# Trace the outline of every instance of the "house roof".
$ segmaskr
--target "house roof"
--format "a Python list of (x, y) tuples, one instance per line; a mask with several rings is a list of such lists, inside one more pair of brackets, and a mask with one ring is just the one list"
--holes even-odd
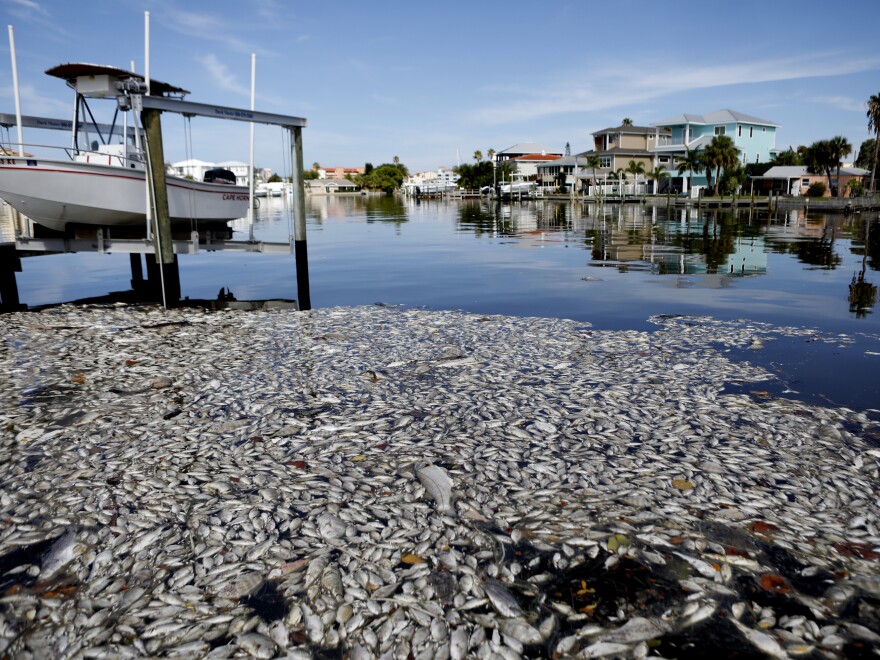
[(728, 109), (721, 109), (710, 112), (705, 115), (688, 114), (684, 113), (673, 116), (661, 121), (652, 123), (652, 126), (659, 127), (686, 124), (711, 125), (716, 124), (744, 123), (776, 127), (780, 127), (780, 124)]
[[(813, 173), (809, 172), (807, 166), (775, 166), (766, 171), (762, 178), (785, 178), (790, 179), (813, 175), (825, 175), (821, 173)], [(842, 167), (840, 170), (841, 175), (856, 176), (867, 176), (871, 171), (860, 168), (850, 167)]]
[(595, 155), (601, 156), (606, 155), (610, 156), (619, 155), (644, 156), (652, 156), (653, 152), (646, 149), (619, 147), (615, 147), (605, 150), (591, 150), (577, 154), (577, 156), (584, 157), (589, 157)]
[[(593, 136), (597, 136), (610, 133), (620, 133), (644, 135), (645, 134), (652, 134), (656, 133), (658, 128), (656, 125), (652, 126), (631, 126), (620, 125), (622, 126), (608, 128), (592, 133)], [(671, 132), (671, 129), (660, 128), (660, 133)]]
[(513, 158), (510, 160), (521, 161), (534, 161), (539, 162), (554, 161), (563, 157), (558, 154), (526, 154)]
[(538, 166), (538, 170), (548, 167), (562, 167), (576, 165), (579, 167), (586, 167), (586, 159), (581, 155), (574, 156), (566, 156), (555, 159)]
[(180, 161), (172, 163), (172, 167), (202, 167), (206, 166), (210, 167), (214, 167), (214, 163), (210, 162), (203, 161), (198, 159), (190, 159), (186, 160)]
[(510, 154), (550, 154), (563, 155), (559, 152), (553, 151), (539, 144), (531, 142), (523, 142), (510, 147), (499, 152), (495, 155)]
[(225, 161), (217, 164), (218, 167), (223, 167), (227, 168), (234, 167), (248, 167), (248, 164), (240, 161), (234, 160), (228, 160), (230, 161)]

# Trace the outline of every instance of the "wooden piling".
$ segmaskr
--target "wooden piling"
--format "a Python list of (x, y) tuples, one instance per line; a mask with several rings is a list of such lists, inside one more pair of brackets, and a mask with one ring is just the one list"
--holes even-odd
[(160, 277), (163, 294), (163, 302), (167, 305), (176, 305), (180, 299), (180, 283), (176, 260), (173, 249), (164, 160), (164, 153), (159, 110), (145, 108), (141, 115), (147, 143), (149, 173), (148, 183), (151, 187), (150, 199), (153, 206), (153, 226), (156, 260), (160, 267)]
[(0, 246), (0, 310), (5, 311), (16, 311), (22, 308), (20, 302), (15, 273), (21, 271), (21, 263), (14, 245), (5, 246)]
[(290, 128), (291, 134), (291, 149), (293, 206), (292, 210), (294, 217), (294, 249), (297, 286), (297, 292), (298, 306), (300, 310), (311, 310), (309, 279), (306, 227), (305, 197), (304, 182), (302, 127), (296, 126)]

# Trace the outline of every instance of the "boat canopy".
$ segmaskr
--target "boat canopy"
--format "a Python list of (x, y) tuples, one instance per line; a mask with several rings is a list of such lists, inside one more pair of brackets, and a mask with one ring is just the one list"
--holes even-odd
[[(117, 81), (135, 80), (143, 83), (145, 79), (143, 75), (113, 66), (84, 63), (66, 63), (51, 68), (45, 71), (46, 74), (65, 80), (70, 87), (79, 90), (83, 84), (77, 82), (83, 78), (97, 79), (102, 76)], [(150, 83), (150, 96), (177, 96), (182, 97), (190, 93), (189, 91), (151, 78)]]

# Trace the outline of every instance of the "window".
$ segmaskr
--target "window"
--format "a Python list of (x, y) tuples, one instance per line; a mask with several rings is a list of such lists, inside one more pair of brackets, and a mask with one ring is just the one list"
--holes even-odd
[(611, 160), (612, 160), (610, 156), (601, 156), (600, 159), (601, 163), (600, 167), (605, 168), (610, 168), (611, 166)]
[(741, 137), (742, 135), (742, 126), (740, 125), (737, 126), (737, 131), (738, 137)]
[(662, 156), (659, 158), (659, 162), (662, 163), (668, 163), (670, 159), (668, 156)]
[(714, 134), (717, 136), (721, 136), (725, 135), (725, 127), (723, 126), (716, 126), (714, 129)]
[(808, 187), (810, 185), (810, 181), (809, 178), (805, 178), (803, 179), (802, 180), (802, 186)]
[(749, 130), (749, 138), (751, 138), (753, 137), (753, 133), (754, 127), (750, 127)]

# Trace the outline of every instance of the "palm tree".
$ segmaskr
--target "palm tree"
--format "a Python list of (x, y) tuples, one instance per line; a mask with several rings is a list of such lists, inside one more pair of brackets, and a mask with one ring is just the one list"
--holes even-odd
[(867, 111), (868, 125), (869, 131), (875, 132), (875, 145), (873, 163), (871, 170), (871, 174), (869, 190), (873, 192), (875, 185), (875, 177), (878, 165), (878, 155), (880, 155), (880, 94), (875, 94), (870, 97), (867, 103)]
[(832, 144), (830, 140), (820, 140), (815, 142), (807, 148), (804, 154), (804, 161), (807, 167), (808, 171), (814, 174), (825, 174), (828, 181), (828, 190), (831, 191), (831, 177), (832, 169), (836, 167), (838, 161), (835, 160)]
[(615, 176), (620, 183), (620, 187), (621, 199), (625, 198), (627, 175), (627, 170), (621, 167), (614, 171)]
[(832, 192), (833, 196), (840, 196), (840, 179), (841, 161), (852, 152), (852, 146), (844, 136), (836, 136), (829, 140), (830, 156), (836, 161), (837, 169), (837, 186), (832, 188)]
[(320, 169), (320, 165), (318, 162), (314, 162), (312, 166), (312, 168), (315, 172), (316, 171)]
[(622, 120), (622, 126), (632, 126), (634, 121), (630, 118), (627, 117)]
[(688, 172), (688, 191), (692, 188), (692, 183), (693, 175), (701, 173), (706, 169), (703, 157), (703, 153), (697, 150), (691, 150), (685, 146), (685, 155), (677, 157), (678, 162), (677, 169), (678, 175), (684, 175), (685, 172)]
[(483, 156), (482, 151), (478, 150), (476, 150), (473, 155), (473, 157), (478, 163), (483, 161)]
[(602, 167), (602, 162), (601, 158), (597, 155), (587, 156), (586, 166), (592, 170), (593, 178), (593, 183), (595, 190), (599, 190), (596, 174), (596, 170)]
[(490, 148), (487, 152), (487, 157), (489, 161), (494, 161), (494, 159), (496, 152), (494, 149)]
[(640, 161), (630, 160), (627, 166), (626, 171), (634, 176), (635, 187), (637, 188), (639, 176), (645, 174), (645, 167), (644, 163)]
[(725, 135), (715, 135), (707, 147), (704, 156), (707, 169), (707, 182), (711, 175), (710, 168), (715, 167), (715, 180), (712, 185), (713, 195), (717, 193), (722, 169), (726, 170), (730, 170), (736, 167), (739, 163), (739, 153), (732, 139)]
[(647, 173), (648, 178), (656, 182), (654, 192), (654, 193), (658, 195), (662, 179), (670, 177), (664, 165), (657, 165), (654, 169)]

